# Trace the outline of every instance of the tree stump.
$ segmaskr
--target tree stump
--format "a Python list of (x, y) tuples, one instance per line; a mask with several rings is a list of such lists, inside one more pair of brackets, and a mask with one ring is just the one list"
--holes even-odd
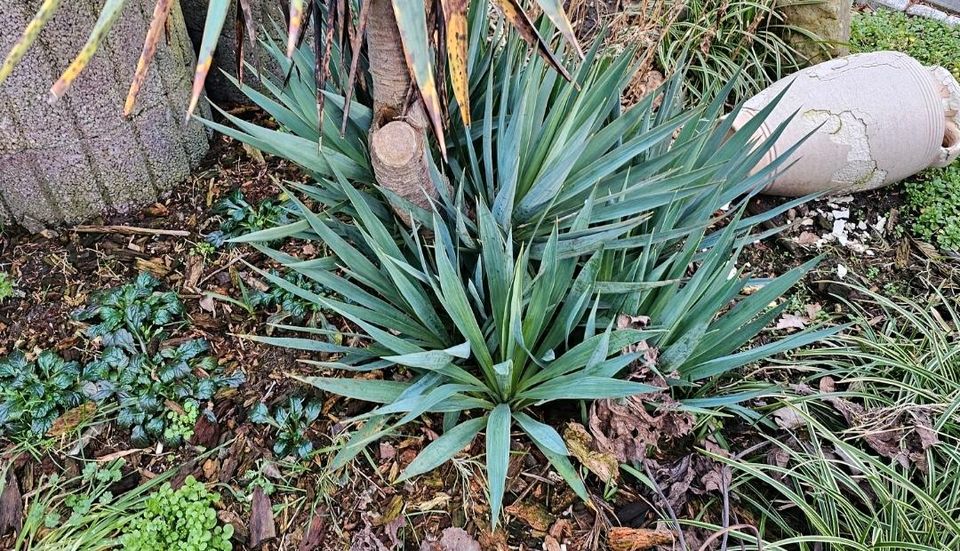
[[(208, 150), (208, 133), (200, 121), (183, 122), (188, 102), (195, 58), (180, 9), (175, 1), (167, 25), (167, 41), (161, 41), (130, 121), (123, 118), (122, 109), (153, 10), (153, 0), (130, 0), (96, 55), (65, 97), (53, 105), (48, 104), (48, 90), (86, 41), (103, 3), (99, 0), (76, 0), (62, 4), (18, 67), (0, 89), (0, 221), (20, 224), (33, 232), (48, 226), (77, 223), (107, 212), (124, 212), (155, 201), (161, 193), (188, 176)], [(36, 11), (40, 0), (4, 0), (0, 9), (0, 52), (8, 52)]]
[(780, 8), (785, 19), (784, 23), (801, 29), (816, 36), (818, 40), (814, 41), (808, 35), (798, 32), (787, 33), (787, 41), (804, 56), (811, 65), (833, 58), (849, 54), (848, 42), (850, 35), (852, 0), (824, 0), (815, 2), (807, 2), (787, 3)]

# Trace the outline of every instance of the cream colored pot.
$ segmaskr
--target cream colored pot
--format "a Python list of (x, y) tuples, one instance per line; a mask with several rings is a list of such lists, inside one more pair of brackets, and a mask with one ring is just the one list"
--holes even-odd
[(757, 132), (757, 139), (765, 137), (796, 113), (775, 145), (755, 170), (766, 166), (809, 133), (814, 132), (783, 165), (791, 165), (782, 170), (764, 192), (773, 195), (800, 196), (817, 192), (843, 193), (873, 189), (899, 181), (929, 167), (949, 165), (960, 153), (960, 85), (947, 70), (940, 67), (926, 67), (905, 54), (885, 51), (846, 56), (810, 67), (780, 80), (749, 100), (734, 121), (734, 129), (738, 129), (790, 85), (789, 89)]

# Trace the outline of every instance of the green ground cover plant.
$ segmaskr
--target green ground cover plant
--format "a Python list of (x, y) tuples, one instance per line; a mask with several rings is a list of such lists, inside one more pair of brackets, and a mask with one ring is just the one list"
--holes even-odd
[(934, 243), (947, 250), (960, 251), (960, 169), (954, 166), (926, 171), (905, 184), (909, 205), (913, 214), (912, 231), (921, 238)]
[(899, 51), (907, 54), (926, 65), (938, 65), (947, 68), (956, 78), (960, 78), (960, 29), (929, 18), (910, 16), (904, 13), (883, 9), (874, 11), (854, 13), (851, 22), (850, 46), (854, 53), (886, 50)]
[[(289, 292), (284, 288), (271, 283), (266, 290), (260, 290), (254, 289), (247, 294), (247, 301), (252, 308), (270, 313), (269, 319), (270, 323), (279, 323), (285, 321), (313, 326), (321, 325), (325, 322), (322, 306)], [(282, 278), (299, 287), (305, 288), (316, 294), (321, 295), (326, 293), (325, 288), (295, 271), (288, 271), (282, 275), (275, 270), (270, 270), (271, 275)]]
[(216, 203), (213, 212), (221, 216), (223, 220), (216, 231), (212, 232), (206, 236), (207, 242), (218, 248), (231, 238), (248, 233), (261, 230), (288, 222), (287, 210), (284, 206), (285, 201), (280, 198), (274, 199), (268, 198), (252, 205), (246, 198), (242, 190), (238, 188)]
[(15, 288), (15, 282), (7, 272), (0, 272), (0, 302), (14, 295)]
[(308, 433), (309, 427), (320, 416), (322, 403), (316, 400), (308, 400), (301, 396), (291, 396), (286, 403), (276, 406), (271, 410), (262, 402), (256, 404), (249, 413), (249, 418), (253, 423), (268, 425), (274, 437), (272, 449), (277, 458), (282, 459), (292, 455), (298, 459), (305, 459), (311, 454), (314, 448)]
[(141, 274), (134, 282), (96, 294), (73, 317), (88, 323), (84, 333), (95, 343), (87, 362), (67, 361), (53, 351), (43, 350), (33, 359), (18, 349), (0, 361), (0, 424), (4, 437), (44, 436), (60, 416), (88, 401), (96, 402), (98, 410), (115, 412), (118, 425), (130, 429), (131, 442), (139, 447), (162, 441), (171, 446), (178, 446), (191, 438), (198, 415), (213, 416), (207, 405), (219, 389), (238, 387), (244, 380), (243, 371), (224, 374), (204, 339), (168, 339), (186, 326), (181, 302), (176, 293), (159, 290), (159, 282), (147, 274)]
[(81, 368), (77, 362), (65, 360), (53, 351), (43, 351), (34, 360), (29, 360), (23, 352), (16, 350), (0, 361), (0, 434), (7, 436), (24, 435), (42, 436), (50, 429), (56, 419), (66, 411), (79, 405), (85, 400), (79, 388)]
[(135, 519), (126, 525), (120, 540), (125, 551), (166, 551), (172, 549), (187, 551), (229, 551), (233, 548), (230, 539), (233, 533), (233, 526), (229, 524), (220, 525), (213, 504), (220, 499), (217, 494), (208, 492), (205, 486), (189, 475), (181, 487), (174, 491), (168, 482), (146, 498), (143, 509)]
[(14, 551), (104, 551), (121, 547), (120, 536), (126, 528), (136, 522), (139, 511), (144, 508), (151, 493), (171, 478), (176, 473), (176, 469), (169, 470), (123, 493), (115, 494), (110, 489), (124, 477), (126, 464), (124, 458), (106, 462), (85, 461), (78, 475), (70, 477), (55, 473), (40, 478), (33, 498), (28, 501), (23, 525), (14, 542)]
[(114, 401), (119, 405), (117, 419), (118, 425), (131, 429), (131, 441), (136, 445), (146, 445), (161, 440), (172, 446), (180, 445), (192, 436), (192, 428), (199, 414), (213, 416), (205, 406), (221, 388), (238, 387), (245, 379), (241, 371), (228, 375), (222, 372), (214, 356), (208, 354), (210, 345), (203, 339), (180, 339), (178, 344), (167, 344), (172, 334), (186, 326), (182, 304), (176, 293), (159, 290), (159, 281), (144, 272), (131, 283), (94, 295), (86, 306), (73, 314), (76, 319), (91, 323), (84, 332), (92, 339), (97, 339), (104, 348), (82, 369), (83, 391), (86, 397), (97, 402)]

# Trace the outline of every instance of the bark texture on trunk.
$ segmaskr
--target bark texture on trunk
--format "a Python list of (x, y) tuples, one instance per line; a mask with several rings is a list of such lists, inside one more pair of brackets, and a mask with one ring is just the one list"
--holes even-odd
[[(249, 103), (249, 99), (221, 72), (237, 77), (237, 66), (238, 58), (236, 21), (238, 5), (234, 1), (230, 6), (214, 57), (212, 68), (209, 73), (205, 85), (205, 92), (212, 101), (218, 104), (240, 104)], [(248, 0), (257, 32), (258, 42), (267, 34), (280, 44), (286, 45), (286, 35), (284, 31), (276, 32), (272, 22), (276, 22), (280, 27), (284, 26), (285, 11), (281, 3), (274, 0)], [(198, 51), (201, 44), (206, 15), (210, 0), (179, 0), (185, 18), (187, 31), (194, 47), (194, 51)], [(255, 47), (251, 46), (248, 34), (244, 39), (244, 59), (256, 69), (278, 80), (283, 78), (284, 72), (274, 58), (259, 44)], [(264, 90), (259, 80), (251, 75), (249, 69), (245, 69), (244, 83), (258, 90)], [(312, 24), (304, 29), (305, 35), (304, 40), (307, 45), (312, 43)]]
[[(33, 231), (52, 225), (76, 223), (107, 212), (122, 212), (155, 201), (161, 192), (187, 177), (208, 150), (207, 134), (201, 122), (183, 123), (183, 114), (189, 98), (194, 57), (179, 8), (175, 2), (168, 22), (169, 40), (161, 42), (131, 120), (122, 119), (123, 106), (153, 9), (154, 0), (131, 0), (86, 70), (80, 75), (67, 95), (54, 105), (47, 104), (47, 90), (87, 40), (102, 5), (102, 0), (77, 0), (63, 3), (19, 66), (0, 89), (0, 221), (20, 224)], [(2, 0), (0, 11), (0, 51), (7, 52), (37, 10), (37, 0)]]
[[(422, 104), (414, 90), (405, 61), (401, 39), (390, 0), (372, 0), (367, 30), (368, 57), (373, 86), (374, 112), (369, 137), (372, 168), (378, 183), (409, 202), (424, 208), (429, 208), (430, 201), (439, 195), (429, 176), (427, 131), (428, 123)], [(411, 224), (410, 214), (398, 205), (393, 205), (394, 209), (405, 223)], [(408, 105), (410, 96), (414, 100)]]

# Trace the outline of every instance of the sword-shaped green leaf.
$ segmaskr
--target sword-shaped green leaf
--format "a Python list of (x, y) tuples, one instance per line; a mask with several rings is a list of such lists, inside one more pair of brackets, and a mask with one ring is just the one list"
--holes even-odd
[(214, 53), (232, 0), (210, 0), (208, 7), (201, 44), (197, 58), (198, 59), (192, 88), (191, 97), (187, 111), (187, 120), (191, 117), (196, 108), (204, 88), (206, 78), (212, 65)]
[(400, 33), (405, 59), (419, 91), (436, 137), (442, 156), (446, 159), (446, 148), (441, 115), (441, 108), (432, 61), (433, 55), (430, 47), (426, 20), (425, 3), (421, 0), (392, 0), (393, 9)]

